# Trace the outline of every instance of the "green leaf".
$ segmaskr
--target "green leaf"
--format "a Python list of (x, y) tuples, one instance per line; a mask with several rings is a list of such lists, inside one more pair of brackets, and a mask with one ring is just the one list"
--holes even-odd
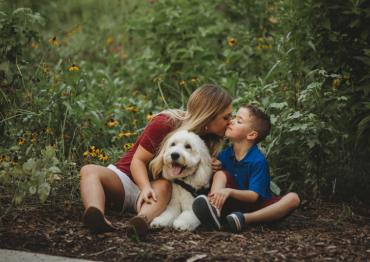
[(26, 162), (24, 163), (22, 167), (23, 171), (26, 171), (24, 172), (29, 173), (36, 169), (37, 161), (36, 163), (35, 159), (32, 158), (30, 159)]
[(280, 195), (281, 191), (281, 190), (278, 186), (277, 184), (272, 181), (270, 181), (270, 190), (276, 195)]
[(39, 198), (42, 203), (44, 203), (49, 195), (51, 188), (49, 183), (43, 182), (45, 183), (40, 184), (38, 188), (38, 192)]

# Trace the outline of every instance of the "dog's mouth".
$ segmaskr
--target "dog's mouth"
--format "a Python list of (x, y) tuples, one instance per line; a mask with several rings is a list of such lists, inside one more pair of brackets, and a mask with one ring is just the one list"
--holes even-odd
[(182, 173), (185, 168), (186, 170), (186, 166), (184, 165), (178, 164), (180, 163), (173, 162), (171, 166), (171, 172), (173, 176), (178, 176)]

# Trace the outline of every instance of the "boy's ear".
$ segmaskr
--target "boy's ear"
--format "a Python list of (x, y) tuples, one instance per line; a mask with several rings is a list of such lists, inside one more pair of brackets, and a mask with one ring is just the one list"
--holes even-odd
[(254, 130), (253, 130), (249, 132), (246, 137), (248, 140), (253, 140), (253, 141), (257, 139), (258, 135), (258, 132)]

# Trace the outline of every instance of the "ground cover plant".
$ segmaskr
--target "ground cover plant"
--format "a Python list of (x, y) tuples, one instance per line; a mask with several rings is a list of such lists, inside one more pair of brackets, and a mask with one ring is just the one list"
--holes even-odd
[[(216, 83), (226, 88), (234, 98), (234, 107), (247, 103), (257, 104), (271, 115), (273, 127), (271, 134), (261, 146), (267, 154), (275, 193), (293, 191), (298, 192), (304, 204), (321, 200), (368, 206), (370, 177), (369, 172), (370, 93), (369, 76), (369, 22), (370, 5), (362, 0), (344, 2), (311, 0), (301, 1), (252, 1), (244, 2), (233, 0), (189, 1), (182, 0), (112, 1), (26, 1), (0, 1), (0, 159), (1, 219), (4, 224), (11, 223), (25, 207), (40, 209), (50, 205), (67, 213), (72, 210), (76, 221), (76, 210), (81, 210), (79, 195), (79, 168), (88, 162), (106, 165), (115, 161), (130, 147), (145, 125), (155, 113), (167, 108), (184, 108), (189, 94), (202, 83)], [(351, 210), (358, 210), (365, 218), (369, 213), (353, 206)], [(364, 237), (360, 245), (369, 245), (368, 238)], [(348, 211), (346, 217), (352, 217), (352, 211)]]

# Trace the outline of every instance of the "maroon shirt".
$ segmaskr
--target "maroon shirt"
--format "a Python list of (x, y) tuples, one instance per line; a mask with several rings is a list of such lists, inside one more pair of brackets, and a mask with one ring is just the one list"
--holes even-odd
[(163, 114), (159, 114), (150, 121), (141, 134), (137, 139), (134, 145), (130, 150), (123, 154), (121, 158), (114, 164), (120, 170), (126, 174), (132, 179), (132, 175), (130, 169), (130, 165), (133, 157), (139, 145), (140, 145), (149, 152), (155, 155), (159, 149), (160, 144), (167, 134), (174, 130), (175, 126), (175, 122), (167, 115)]

